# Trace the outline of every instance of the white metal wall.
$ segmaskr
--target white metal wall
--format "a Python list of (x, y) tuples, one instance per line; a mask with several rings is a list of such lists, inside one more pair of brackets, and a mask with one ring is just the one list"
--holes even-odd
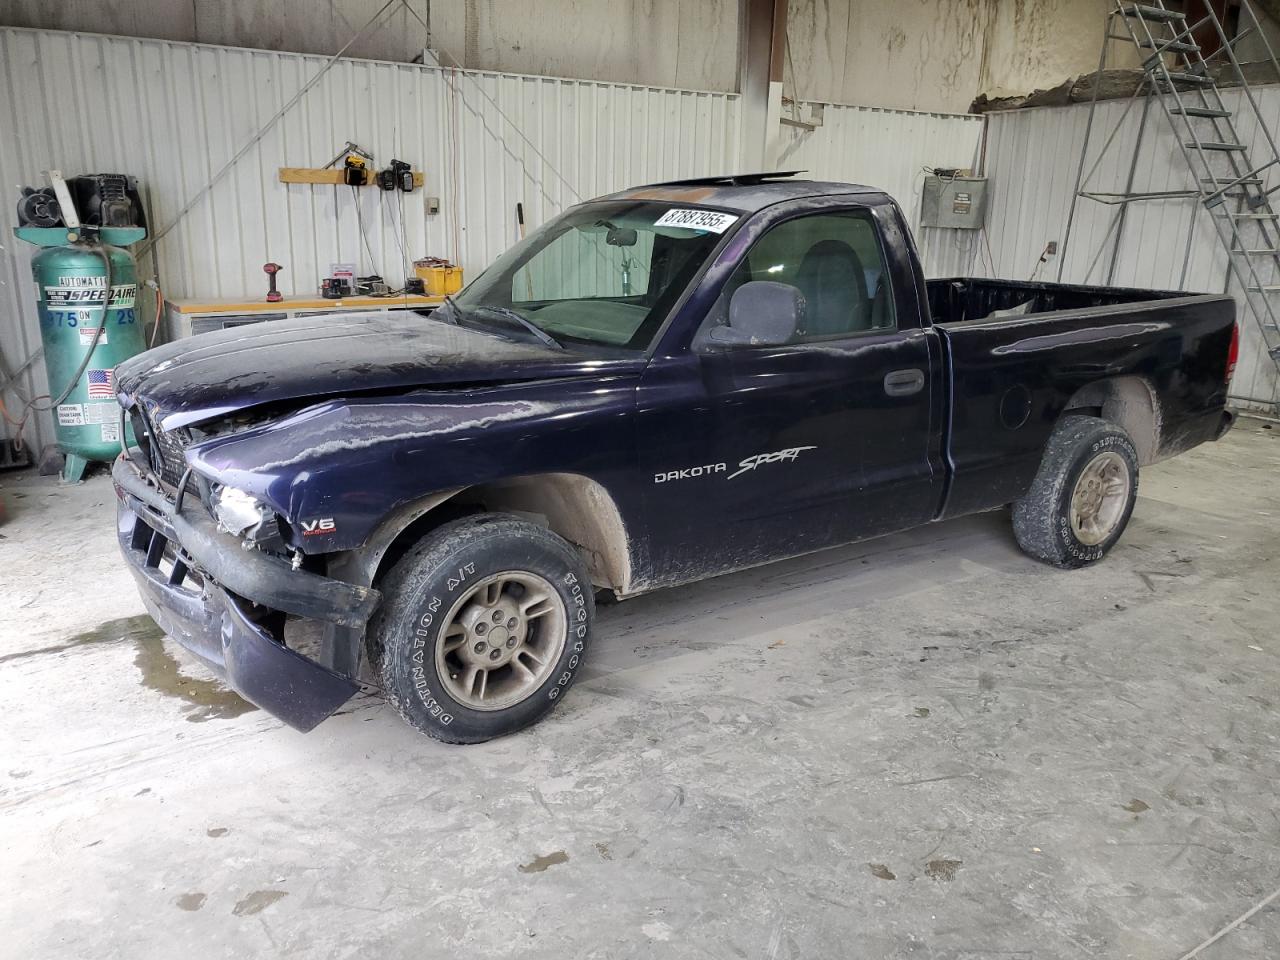
[[(739, 0), (446, 0), (405, 0), (390, 7), (355, 40), (348, 52), (351, 57), (408, 62), (426, 45), (440, 54), (437, 62), (474, 70), (582, 78), (604, 82), (730, 91), (736, 89)], [(328, 55), (341, 47), (384, 6), (385, 0), (35, 0), (0, 0), (0, 23), (31, 28), (117, 34), (126, 36)]]
[[(346, 60), (340, 61), (156, 247), (157, 264), (142, 263), (143, 279), (156, 273), (168, 298), (239, 299), (266, 291), (261, 265), (271, 259), (285, 266), (280, 283), (285, 293), (312, 293), (333, 262), (354, 262), (399, 284), (406, 260), (429, 255), (451, 257), (473, 275), (518, 237), (515, 209), (522, 202), (530, 230), (574, 201), (640, 183), (734, 171), (739, 165), (739, 99), (735, 95), (442, 69), (409, 64)], [(142, 180), (153, 228), (167, 225), (189, 200), (326, 62), (325, 58), (193, 44), (3, 27), (0, 31), (0, 186), (41, 184), (41, 171), (133, 173)], [(786, 128), (783, 166), (807, 168), (815, 177), (868, 183), (891, 192), (916, 224), (924, 166), (972, 166), (982, 130), (980, 118), (827, 105), (822, 128), (808, 133)], [(0, 195), (0, 357), (11, 372), (40, 345), (29, 280), (30, 247), (12, 241), (13, 203)], [(279, 184), (278, 166), (322, 166), (350, 138), (371, 151), (381, 166), (395, 156), (426, 172), (426, 189), (406, 196), (367, 189)], [(974, 235), (964, 231), (916, 231), (930, 275), (967, 273)], [(42, 363), (36, 362), (16, 383), (27, 397), (46, 391)], [(41, 416), (25, 435), (33, 444), (52, 440), (51, 422)], [(426, 214), (426, 197), (440, 198), (441, 214)]]
[[(815, 178), (858, 183), (882, 189), (897, 200), (914, 232), (928, 276), (952, 276), (968, 273), (978, 232), (918, 227), (925, 168), (976, 168), (983, 127), (983, 118), (971, 115), (916, 112), (834, 104), (823, 107), (822, 125), (813, 131), (784, 126), (779, 168), (805, 169)], [(807, 121), (813, 105), (802, 104), (796, 118)]]
[[(241, 298), (266, 291), (261, 265), (271, 259), (284, 265), (281, 287), (287, 293), (313, 293), (332, 262), (354, 262), (399, 284), (406, 260), (428, 255), (449, 257), (474, 274), (517, 238), (516, 204), (521, 201), (530, 229), (573, 202), (639, 183), (734, 170), (738, 153), (738, 98), (734, 95), (441, 69), (409, 64), (342, 60), (275, 126), (157, 247), (159, 279), (168, 298)], [(326, 63), (325, 58), (160, 41), (11, 28), (0, 29), (0, 219), (0, 354), (10, 372), (40, 344), (30, 287), (28, 246), (12, 241), (14, 186), (42, 183), (41, 171), (132, 173), (143, 182), (153, 228), (164, 224)], [(426, 172), (426, 189), (405, 196), (364, 189), (280, 184), (279, 166), (322, 166), (351, 138), (372, 152), (381, 166), (395, 156)], [(18, 382), (26, 396), (46, 392), (42, 365), (37, 362)], [(26, 433), (33, 443), (52, 439), (47, 416)], [(441, 214), (427, 216), (425, 198), (440, 197)]]
[[(1105, 240), (1116, 208), (1087, 200), (1078, 202), (1072, 233), (1062, 254), (1063, 281), (1179, 289), (1189, 234), (1192, 239), (1183, 290), (1235, 293), (1240, 304), (1242, 351), (1231, 394), (1245, 405), (1269, 410), (1279, 397), (1275, 364), (1264, 353), (1258, 327), (1229, 275), (1227, 257), (1208, 214), (1192, 199), (1133, 203), (1127, 217), (1113, 276), (1107, 279), (1115, 233)], [(1014, 279), (1056, 279), (1059, 263), (1054, 257), (1037, 269), (1037, 262), (1049, 241), (1062, 242), (1090, 108), (1086, 104), (990, 114), (985, 168), (990, 182), (985, 244), (978, 250), (974, 265), (978, 272)], [(1140, 120), (1141, 102), (1134, 104), (1125, 117), (1128, 100), (1099, 103), (1086, 170), (1102, 158), (1087, 187), (1098, 192), (1124, 191)], [(1160, 106), (1153, 103), (1136, 168), (1134, 189), (1161, 191), (1192, 189), (1194, 180)], [(1269, 128), (1280, 131), (1280, 87), (1254, 88)], [(1251, 146), (1263, 135), (1238, 107), (1240, 91), (1223, 90), (1223, 99), (1238, 119), (1238, 133)], [(1119, 122), (1118, 135), (1104, 154), (1100, 148)], [(1267, 186), (1276, 184), (1277, 172), (1267, 173)]]

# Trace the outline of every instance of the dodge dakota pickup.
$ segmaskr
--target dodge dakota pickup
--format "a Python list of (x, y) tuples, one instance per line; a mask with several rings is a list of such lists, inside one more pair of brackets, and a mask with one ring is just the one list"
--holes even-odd
[(301, 731), (314, 727), (370, 680), (415, 728), (448, 742), (476, 742), (515, 731), (545, 716), (566, 693), (585, 660), (599, 590), (623, 597), (1009, 504), (1016, 540), (1030, 557), (1065, 569), (1098, 562), (1119, 538), (1134, 507), (1140, 467), (1221, 436), (1232, 422), (1224, 404), (1237, 350), (1234, 301), (1223, 296), (979, 279), (925, 279), (902, 212), (885, 193), (865, 187), (761, 174), (653, 184), (575, 206), (538, 228), (433, 313), (316, 316), (224, 330), (152, 349), (117, 368), (118, 399), (136, 440), (113, 465), (120, 545), (151, 615), (170, 636), (215, 668), (238, 693)]

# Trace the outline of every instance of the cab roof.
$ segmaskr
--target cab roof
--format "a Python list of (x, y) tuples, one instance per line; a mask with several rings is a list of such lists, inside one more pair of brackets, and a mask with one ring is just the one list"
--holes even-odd
[(782, 201), (818, 196), (843, 196), (863, 194), (878, 198), (886, 197), (883, 191), (863, 185), (795, 178), (802, 170), (738, 174), (671, 181), (630, 188), (599, 199), (606, 200), (655, 200), (676, 203), (695, 203), (752, 213)]

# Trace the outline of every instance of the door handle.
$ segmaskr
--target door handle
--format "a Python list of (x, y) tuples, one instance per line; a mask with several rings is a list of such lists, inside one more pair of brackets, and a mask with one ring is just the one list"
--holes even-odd
[(924, 387), (925, 379), (924, 372), (919, 369), (911, 368), (893, 371), (885, 375), (883, 383), (886, 394), (895, 397), (912, 395), (920, 391)]

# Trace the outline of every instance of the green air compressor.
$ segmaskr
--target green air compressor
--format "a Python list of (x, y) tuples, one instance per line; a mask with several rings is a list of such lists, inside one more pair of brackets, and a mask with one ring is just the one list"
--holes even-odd
[(58, 444), (65, 457), (63, 480), (79, 482), (89, 461), (111, 461), (121, 452), (121, 412), (116, 399), (114, 367), (145, 349), (145, 337), (137, 309), (137, 268), (133, 255), (115, 244), (134, 244), (145, 237), (145, 227), (81, 223), (74, 212), (67, 217), (65, 193), (60, 213), (66, 224), (46, 227), (28, 224), (14, 230), (18, 238), (44, 248), (31, 259), (50, 397), (45, 407), (53, 414)]

